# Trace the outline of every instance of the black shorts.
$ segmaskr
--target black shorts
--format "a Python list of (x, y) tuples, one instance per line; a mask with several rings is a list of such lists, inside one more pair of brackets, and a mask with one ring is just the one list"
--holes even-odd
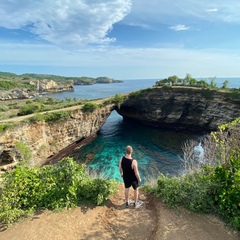
[(124, 180), (125, 189), (126, 188), (130, 188), (132, 186), (135, 191), (139, 186), (139, 185), (138, 181), (126, 181)]

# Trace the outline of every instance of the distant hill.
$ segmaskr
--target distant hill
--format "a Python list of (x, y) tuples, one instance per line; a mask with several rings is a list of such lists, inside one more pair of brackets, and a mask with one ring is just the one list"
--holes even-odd
[(124, 82), (120, 80), (115, 80), (111, 78), (105, 77), (99, 77), (95, 78), (82, 76), (83, 77), (68, 77), (56, 75), (47, 74), (43, 74), (27, 73), (19, 75), (13, 73), (7, 72), (0, 72), (0, 91), (5, 91), (18, 88), (31, 88), (32, 90), (32, 86), (30, 86), (30, 82), (36, 80), (44, 80), (51, 81), (51, 80), (62, 84), (63, 85), (69, 85), (72, 81), (74, 85), (89, 85), (101, 83), (115, 83)]

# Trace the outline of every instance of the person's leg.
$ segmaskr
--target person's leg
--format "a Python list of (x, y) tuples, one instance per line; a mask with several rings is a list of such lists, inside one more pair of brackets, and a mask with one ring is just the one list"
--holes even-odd
[(131, 185), (132, 184), (126, 181), (124, 181), (125, 191), (125, 199), (126, 207), (129, 207), (130, 203), (129, 198), (129, 190)]
[(138, 188), (134, 189), (134, 202), (135, 204), (138, 200), (138, 194), (139, 196)]
[(128, 202), (129, 200), (129, 188), (125, 188), (125, 202)]
[(138, 186), (139, 186), (137, 181), (133, 181), (135, 182), (132, 182), (132, 186), (134, 190), (134, 202), (135, 204), (138, 200), (139, 191), (138, 190)]
[(134, 207), (136, 208), (140, 207), (143, 203), (142, 201), (139, 201), (139, 192), (138, 188), (139, 186), (137, 181), (135, 182), (133, 182), (132, 186), (134, 190)]

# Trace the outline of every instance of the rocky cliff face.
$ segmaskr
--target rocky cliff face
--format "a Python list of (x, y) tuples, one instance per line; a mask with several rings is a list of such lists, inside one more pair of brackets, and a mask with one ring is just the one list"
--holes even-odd
[(125, 102), (121, 104), (120, 109), (115, 110), (126, 119), (131, 119), (136, 120), (145, 124), (157, 127), (180, 129), (197, 130), (209, 131), (216, 130), (219, 125), (229, 122), (240, 116), (240, 100), (232, 100), (227, 97), (225, 93), (207, 90), (193, 88), (173, 87), (156, 87), (158, 88), (147, 89), (142, 91), (138, 94), (134, 94), (128, 98)]
[(108, 105), (97, 109), (92, 113), (83, 113), (80, 109), (72, 111), (71, 118), (50, 123), (40, 121), (35, 123), (23, 123), (13, 129), (9, 129), (0, 134), (0, 162), (11, 162), (24, 160), (23, 151), (31, 153), (31, 157), (28, 165), (40, 166), (51, 156), (56, 154), (65, 148), (79, 141), (95, 135), (102, 125), (103, 125), (113, 109), (115, 105)]
[(38, 96), (39, 94), (39, 93), (31, 91), (29, 91), (26, 89), (15, 89), (17, 90), (1, 91), (0, 92), (0, 100), (2, 101), (16, 99), (27, 99), (31, 97), (29, 96)]
[(31, 81), (30, 84), (36, 86), (37, 90), (40, 92), (55, 92), (68, 91), (72, 91), (75, 89), (73, 88), (74, 82), (72, 80), (67, 83), (63, 84), (62, 83), (53, 81), (54, 80), (42, 79), (44, 80), (39, 80)]

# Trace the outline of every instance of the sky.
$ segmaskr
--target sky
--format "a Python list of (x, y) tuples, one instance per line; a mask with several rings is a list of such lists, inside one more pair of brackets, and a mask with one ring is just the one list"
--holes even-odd
[(205, 77), (240, 77), (240, 0), (176, 0), (172, 1), (166, 0), (0, 0), (0, 71), (19, 74), (30, 73), (52, 74), (66, 76), (85, 76), (94, 77), (105, 76), (116, 79), (160, 79), (175, 75), (183, 77), (190, 73), (194, 78)]

